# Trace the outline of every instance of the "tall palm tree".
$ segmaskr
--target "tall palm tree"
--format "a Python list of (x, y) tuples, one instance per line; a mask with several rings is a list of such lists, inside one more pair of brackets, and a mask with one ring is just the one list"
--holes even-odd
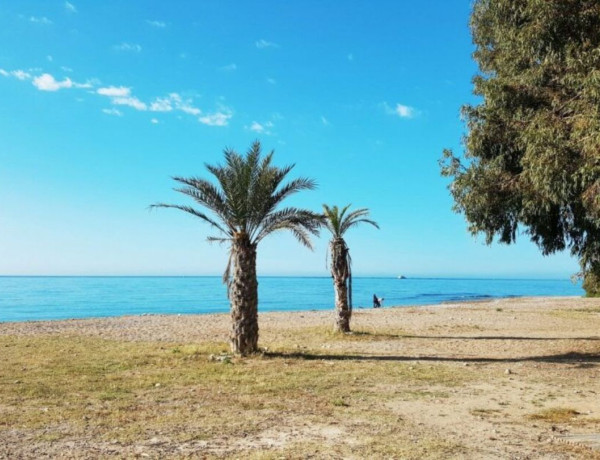
[(305, 178), (298, 178), (286, 183), (282, 181), (295, 165), (280, 168), (271, 165), (273, 150), (261, 159), (261, 144), (255, 140), (244, 157), (229, 148), (224, 151), (225, 165), (204, 165), (216, 179), (216, 184), (201, 178), (172, 177), (183, 186), (175, 190), (192, 198), (196, 203), (212, 212), (210, 216), (191, 206), (159, 203), (151, 206), (178, 209), (197, 217), (214, 227), (221, 235), (209, 237), (209, 241), (229, 243), (229, 260), (222, 280), (227, 284), (231, 310), (232, 326), (230, 337), (231, 348), (234, 353), (244, 356), (258, 351), (258, 284), (256, 270), (256, 252), (258, 243), (268, 235), (281, 230), (289, 230), (299, 242), (311, 249), (310, 234), (317, 235), (323, 219), (321, 215), (307, 210), (290, 207), (278, 209), (282, 201), (297, 191), (316, 189), (315, 181)]
[(361, 223), (367, 223), (379, 229), (379, 225), (374, 221), (368, 218), (369, 210), (365, 208), (355, 210), (347, 214), (350, 204), (340, 210), (335, 206), (330, 207), (324, 204), (324, 226), (331, 232), (332, 238), (329, 244), (330, 258), (331, 256), (330, 267), (334, 285), (336, 314), (335, 325), (335, 331), (346, 333), (350, 331), (350, 321), (352, 313), (352, 284), (351, 259), (348, 247), (344, 239), (344, 235), (347, 230)]

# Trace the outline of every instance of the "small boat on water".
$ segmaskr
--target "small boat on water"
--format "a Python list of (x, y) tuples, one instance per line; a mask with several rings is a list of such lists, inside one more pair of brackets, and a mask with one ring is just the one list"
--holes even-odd
[(401, 275), (396, 278), (400, 279), (407, 279), (406, 276), (402, 275)]

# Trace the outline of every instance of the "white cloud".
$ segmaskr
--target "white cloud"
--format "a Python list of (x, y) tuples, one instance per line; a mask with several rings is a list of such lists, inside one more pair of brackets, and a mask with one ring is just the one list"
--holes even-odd
[(117, 109), (115, 108), (111, 108), (109, 109), (103, 109), (102, 112), (108, 115), (122, 117), (123, 115), (123, 113)]
[(255, 121), (254, 121), (250, 127), (248, 129), (255, 132), (259, 133), (263, 133), (265, 131), (265, 127), (259, 123)]
[(150, 111), (159, 112), (169, 112), (173, 110), (172, 104), (170, 99), (168, 98), (158, 98), (150, 104)]
[(47, 55), (46, 58), (49, 62), (52, 62), (53, 61), (53, 57), (51, 55)]
[(385, 101), (382, 105), (386, 113), (390, 115), (395, 115), (401, 118), (412, 118), (417, 114), (414, 108), (409, 106), (397, 103), (395, 107), (391, 107)]
[(73, 82), (73, 87), (77, 88), (88, 89), (93, 87), (94, 86), (92, 80), (89, 80), (85, 83), (79, 83)]
[(260, 123), (255, 121), (254, 120), (250, 126), (246, 126), (246, 129), (261, 134), (271, 135), (272, 133), (270, 129), (275, 125), (270, 121), (264, 123)]
[(197, 116), (201, 113), (201, 110), (193, 106), (182, 103), (182, 104), (177, 106), (177, 108), (185, 113), (192, 115)]
[(325, 116), (321, 116), (321, 121), (324, 126), (329, 126), (330, 124), (329, 120), (324, 117)]
[(66, 11), (71, 13), (75, 13), (77, 12), (77, 8), (71, 3), (67, 1), (66, 0), (64, 6), (66, 10)]
[(61, 66), (61, 70), (65, 71), (66, 72), (73, 72), (73, 69), (69, 67), (65, 66)]
[(125, 97), (129, 96), (131, 92), (130, 88), (121, 86), (120, 87), (110, 86), (108, 87), (99, 88), (97, 91), (98, 94), (111, 97)]
[(155, 118), (153, 118), (149, 121), (153, 124), (158, 124), (159, 122), (159, 120)]
[(275, 48), (279, 48), (279, 45), (275, 43), (271, 42), (268, 41), (264, 39), (261, 39), (255, 42), (255, 46), (260, 49), (268, 48), (270, 47)]
[(161, 98), (156, 98), (150, 105), (150, 110), (157, 112), (169, 112), (173, 110), (179, 110), (185, 113), (195, 116), (200, 115), (201, 111), (199, 108), (193, 106), (191, 100), (183, 100), (181, 96), (177, 93), (170, 93), (167, 97)]
[(10, 73), (9, 72), (5, 70), (0, 68), (0, 75), (3, 75), (5, 77), (9, 77), (10, 75)]
[(122, 43), (114, 46), (114, 49), (118, 51), (129, 52), (133, 52), (137, 53), (141, 52), (142, 48), (139, 44), (129, 43), (124, 42)]
[(46, 73), (34, 78), (32, 84), (37, 88), (42, 91), (57, 91), (63, 88), (69, 88), (73, 87), (73, 82), (68, 78), (62, 81), (58, 81), (51, 75)]
[(116, 105), (121, 105), (128, 106), (140, 111), (144, 111), (147, 110), (147, 105), (141, 101), (137, 98), (132, 96), (126, 97), (114, 97), (111, 102)]
[(27, 80), (31, 79), (31, 74), (25, 71), (21, 70), (10, 71), (10, 75), (20, 80)]
[(232, 117), (232, 113), (228, 111), (220, 111), (212, 114), (208, 114), (198, 119), (200, 123), (205, 124), (209, 126), (227, 126), (230, 118)]
[(220, 70), (225, 71), (233, 71), (237, 70), (237, 66), (235, 63), (231, 63), (231, 64), (221, 67), (220, 66)]
[(411, 107), (405, 105), (399, 104), (397, 104), (395, 110), (398, 115), (402, 118), (412, 118), (414, 115), (414, 109)]
[(49, 25), (53, 23), (51, 20), (46, 17), (42, 16), (42, 17), (31, 16), (29, 19), (30, 22), (41, 24)]
[(166, 27), (166, 23), (161, 21), (153, 20), (146, 20), (146, 22), (147, 24), (157, 28), (164, 28)]

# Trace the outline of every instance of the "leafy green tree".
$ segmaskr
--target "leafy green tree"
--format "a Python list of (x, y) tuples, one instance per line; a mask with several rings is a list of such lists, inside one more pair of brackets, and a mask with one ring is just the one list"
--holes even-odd
[(151, 207), (172, 208), (181, 210), (205, 221), (221, 234), (208, 240), (229, 244), (229, 260), (223, 279), (228, 285), (228, 294), (231, 308), (232, 326), (230, 337), (231, 348), (234, 353), (244, 356), (258, 351), (258, 284), (256, 270), (257, 244), (276, 231), (289, 230), (299, 242), (311, 249), (310, 234), (317, 235), (322, 221), (322, 215), (307, 210), (290, 207), (278, 209), (279, 205), (291, 195), (302, 190), (312, 190), (317, 186), (312, 179), (298, 178), (286, 183), (282, 182), (294, 165), (279, 168), (271, 165), (273, 152), (261, 158), (261, 144), (256, 140), (244, 157), (230, 149), (224, 151), (225, 166), (204, 165), (216, 179), (216, 184), (205, 179), (177, 177), (172, 178), (183, 186), (174, 190), (188, 196), (201, 206), (212, 212), (210, 216), (191, 206), (159, 203)]
[(465, 153), (461, 159), (447, 149), (441, 161), (442, 174), (452, 178), (450, 189), (455, 202), (454, 209), (464, 214), (472, 234), (483, 233), (489, 245), (496, 237), (501, 243), (512, 244), (521, 228), (545, 255), (568, 248), (579, 259), (584, 277), (594, 274), (587, 286), (600, 276), (600, 1), (593, 0), (475, 0), (471, 19), (471, 29), (475, 46), (474, 57), (481, 71), (473, 78), (474, 94), (479, 97), (479, 104), (463, 106), (463, 115), (466, 120), (467, 135), (464, 141)]
[(350, 204), (340, 210), (335, 206), (330, 207), (324, 204), (324, 226), (332, 233), (332, 238), (329, 243), (330, 267), (334, 285), (336, 314), (335, 327), (336, 331), (345, 333), (350, 332), (350, 321), (352, 313), (352, 284), (351, 259), (348, 247), (344, 239), (344, 234), (351, 228), (361, 223), (367, 223), (379, 229), (377, 222), (367, 218), (369, 214), (368, 208), (358, 209), (347, 214)]

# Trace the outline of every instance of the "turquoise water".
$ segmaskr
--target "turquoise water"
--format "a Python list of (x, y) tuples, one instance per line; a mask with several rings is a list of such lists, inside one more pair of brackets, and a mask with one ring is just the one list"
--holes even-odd
[[(0, 321), (20, 321), (133, 315), (149, 313), (190, 314), (228, 312), (226, 290), (219, 277), (0, 277)], [(384, 306), (438, 304), (446, 302), (505, 297), (532, 296), (583, 296), (583, 290), (569, 280), (477, 279), (418, 279), (372, 278), (354, 278), (354, 307), (371, 307), (373, 293), (385, 298)], [(333, 308), (333, 290), (330, 277), (259, 277), (259, 311), (278, 311), (325, 310)]]

